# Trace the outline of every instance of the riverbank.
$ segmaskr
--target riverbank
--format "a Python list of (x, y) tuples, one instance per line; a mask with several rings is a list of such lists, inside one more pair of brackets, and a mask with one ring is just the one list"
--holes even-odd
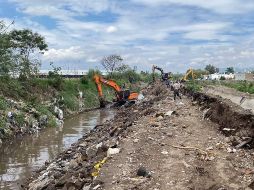
[(217, 189), (221, 188), (230, 189), (253, 189), (253, 150), (241, 149), (245, 147), (252, 148), (253, 128), (254, 119), (252, 114), (231, 102), (218, 97), (213, 97), (199, 93), (193, 94), (194, 101), (186, 97), (177, 101), (173, 101), (172, 92), (160, 85), (150, 86), (142, 92), (145, 97), (142, 101), (128, 108), (120, 108), (117, 112), (115, 118), (101, 125), (97, 126), (69, 148), (39, 170), (23, 188), (28, 189), (103, 189), (107, 190), (118, 189), (189, 189)]
[[(10, 141), (15, 138), (28, 134), (34, 133), (46, 127), (54, 127), (62, 125), (63, 119), (83, 112), (98, 108), (99, 104), (97, 97), (97, 92), (95, 84), (89, 80), (84, 83), (83, 84), (81, 79), (61, 79), (62, 81), (56, 83), (50, 79), (35, 79), (32, 81), (24, 82), (14, 79), (6, 79), (6, 81), (1, 81), (0, 100), (0, 144), (4, 141)], [(106, 93), (106, 97), (111, 98), (110, 93)]]
[(96, 125), (99, 125), (105, 121), (112, 118), (114, 115), (114, 110), (109, 109), (105, 110), (96, 110), (79, 114), (72, 117), (66, 118), (62, 127), (48, 127), (35, 134), (26, 135), (21, 138), (17, 138), (9, 142), (5, 142), (0, 149), (0, 190), (13, 190), (20, 189), (20, 184), (24, 184), (23, 183), (25, 179), (31, 176), (31, 173), (39, 169), (46, 161), (54, 159), (57, 155), (63, 151), (68, 148), (80, 138), (84, 135), (83, 134), (91, 129)]

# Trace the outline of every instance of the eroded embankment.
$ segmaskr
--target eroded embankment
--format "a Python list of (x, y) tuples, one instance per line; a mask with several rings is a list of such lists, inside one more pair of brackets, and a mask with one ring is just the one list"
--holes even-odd
[(92, 183), (93, 178), (91, 173), (96, 172), (94, 165), (100, 161), (107, 157), (107, 152), (109, 148), (113, 149), (118, 147), (119, 141), (122, 137), (126, 136), (129, 131), (128, 128), (141, 116), (150, 114), (155, 111), (150, 109), (157, 99), (161, 99), (161, 96), (156, 96), (164, 92), (161, 88), (153, 90), (151, 86), (143, 93), (146, 97), (149, 94), (154, 94), (149, 98), (130, 107), (125, 108), (123, 107), (118, 110), (114, 119), (107, 121), (102, 125), (97, 126), (87, 134), (86, 134), (78, 141), (52, 161), (48, 163), (38, 171), (30, 181), (31, 182), (23, 187), (26, 189), (48, 189), (67, 188), (79, 189)]
[(254, 116), (251, 112), (251, 111), (243, 109), (238, 105), (230, 101), (231, 100), (224, 99), (219, 96), (208, 95), (203, 93), (195, 93), (192, 95), (194, 103), (195, 101), (202, 107), (200, 108), (204, 110), (204, 117), (207, 118), (216, 123), (220, 125), (220, 130), (224, 132), (227, 136), (231, 135), (241, 137), (241, 138), (246, 137), (253, 137), (254, 135)]
[[(172, 109), (175, 103), (170, 98), (171, 94), (165, 87), (159, 86), (149, 86), (143, 92), (145, 99), (130, 107), (126, 108), (119, 108), (114, 119), (106, 122), (102, 125), (96, 126), (93, 130), (86, 134), (76, 143), (70, 148), (62, 153), (50, 163), (46, 163), (44, 167), (32, 178), (28, 184), (23, 187), (26, 189), (95, 189), (101, 181), (94, 181), (94, 176), (97, 176), (99, 170), (104, 163), (110, 162), (106, 155), (118, 152), (123, 139), (132, 134), (133, 126), (143, 118), (144, 126), (140, 125), (140, 127), (147, 127), (154, 130), (155, 135), (151, 134), (153, 141), (159, 140), (163, 140), (155, 136), (159, 132), (160, 120), (153, 124), (146, 125), (145, 122), (149, 123), (149, 119), (153, 120), (161, 118), (160, 109), (157, 105), (158, 101), (160, 105), (165, 104), (165, 109)], [(218, 123), (220, 129), (228, 134), (237, 135), (241, 137), (252, 136), (252, 133), (242, 134), (248, 131), (252, 131), (252, 115), (233, 104), (218, 97), (213, 97), (200, 93), (193, 94), (193, 106), (198, 108), (196, 104), (201, 104), (199, 108), (204, 110), (204, 118), (209, 118), (213, 121)], [(185, 110), (183, 117), (175, 116), (177, 120), (175, 127), (183, 126), (175, 131), (186, 130), (187, 125), (180, 122), (187, 116), (193, 119), (193, 127), (196, 122), (201, 122), (197, 126), (204, 125), (205, 121), (201, 121), (195, 110), (190, 117), (187, 110)], [(192, 159), (184, 161), (190, 161), (199, 158), (193, 153), (186, 157), (179, 157)], [(197, 143), (196, 136), (192, 139), (183, 139), (187, 142), (192, 143)], [(191, 138), (191, 134), (199, 131), (197, 128), (196, 131), (186, 133), (186, 138)], [(215, 179), (219, 178), (214, 170), (209, 170)], [(157, 148), (161, 153), (159, 148), (168, 145), (162, 141)], [(138, 158), (140, 151), (136, 150), (131, 157), (137, 155)], [(191, 167), (190, 172), (193, 176), (192, 182), (196, 178)], [(216, 135), (214, 135), (209, 141), (216, 141)], [(164, 126), (163, 130), (170, 130), (170, 127)], [(209, 146), (206, 142), (208, 139), (204, 138), (204, 145)], [(171, 124), (167, 119), (163, 122), (166, 124)], [(162, 156), (169, 154), (164, 150)], [(209, 163), (207, 168), (214, 168)], [(187, 109), (193, 109), (189, 104)], [(226, 161), (224, 158), (217, 162)], [(178, 170), (170, 175), (177, 174)], [(200, 165), (200, 161), (198, 161), (196, 166)], [(215, 161), (214, 166), (219, 165)], [(209, 176), (205, 179), (209, 182)], [(160, 153), (155, 154), (161, 157)], [(157, 168), (159, 171), (164, 168)], [(149, 145), (147, 150), (144, 151), (146, 155)], [(176, 158), (175, 153), (172, 157)], [(180, 107), (185, 105), (181, 103)], [(169, 135), (170, 138), (175, 135)], [(180, 140), (182, 136), (178, 136)], [(216, 134), (217, 131), (212, 132)], [(168, 176), (166, 174), (161, 176)], [(175, 143), (179, 142), (178, 139)], [(225, 154), (225, 151), (221, 151)], [(143, 147), (142, 143), (140, 146)]]

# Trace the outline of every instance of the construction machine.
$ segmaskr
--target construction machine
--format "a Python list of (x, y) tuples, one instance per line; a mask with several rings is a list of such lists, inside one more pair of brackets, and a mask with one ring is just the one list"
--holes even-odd
[(111, 80), (104, 79), (103, 77), (97, 74), (95, 74), (94, 77), (94, 81), (96, 84), (98, 92), (100, 104), (100, 107), (104, 107), (106, 106), (106, 102), (103, 96), (102, 88), (102, 84), (103, 84), (110, 87), (114, 89), (116, 97), (117, 98), (113, 100), (118, 104), (116, 105), (122, 105), (126, 103), (127, 102), (135, 102), (135, 101), (138, 97), (139, 94), (136, 92), (130, 92), (130, 90), (122, 90), (121, 88), (115, 81)]
[(169, 78), (171, 74), (171, 72), (167, 73), (164, 73), (163, 69), (154, 65), (153, 65), (152, 69), (153, 75), (153, 80), (155, 80), (154, 75), (155, 70), (159, 70), (161, 73), (161, 80), (163, 81), (167, 81)]
[(189, 69), (188, 69), (186, 73), (182, 79), (181, 81), (184, 81), (182, 82), (187, 81), (189, 80), (187, 79), (191, 78), (193, 81), (196, 77), (196, 76), (192, 68), (191, 68)]

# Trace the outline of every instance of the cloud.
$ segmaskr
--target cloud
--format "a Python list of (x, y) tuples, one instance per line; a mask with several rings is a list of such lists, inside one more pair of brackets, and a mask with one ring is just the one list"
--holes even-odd
[[(254, 29), (251, 24), (252, 18), (250, 12), (254, 10), (254, 2), (250, 0), (245, 0), (244, 4), (239, 0), (215, 0), (211, 1), (195, 0), (130, 0), (126, 1), (110, 0), (64, 0), (60, 1), (56, 0), (9, 0), (12, 6), (15, 6), (17, 11), (21, 15), (16, 21), (15, 27), (19, 28), (29, 28), (45, 36), (46, 41), (49, 45), (49, 50), (42, 58), (44, 67), (51, 61), (55, 62), (60, 65), (70, 65), (86, 69), (100, 65), (100, 61), (102, 57), (113, 53), (119, 54), (124, 57), (125, 62), (133, 66), (137, 66), (141, 70), (151, 70), (151, 65), (156, 64), (162, 67), (166, 70), (183, 72), (190, 67), (199, 68), (203, 68), (207, 64), (215, 64), (216, 66), (235, 65), (240, 65), (244, 63), (254, 66), (253, 60), (253, 53)], [(49, 21), (54, 23), (52, 27), (48, 27)]]
[(198, 7), (209, 10), (219, 13), (224, 13), (228, 14), (232, 13), (237, 14), (242, 13), (249, 12), (254, 10), (254, 2), (250, 0), (243, 1), (239, 0), (215, 0), (211, 1), (197, 0), (155, 0), (157, 1), (151, 0), (131, 0), (136, 3), (141, 3), (147, 6), (167, 6), (174, 4), (174, 5), (187, 6), (191, 6)]
[(113, 26), (109, 26), (109, 28), (108, 26), (106, 30), (108, 33), (112, 33), (117, 31), (117, 28)]

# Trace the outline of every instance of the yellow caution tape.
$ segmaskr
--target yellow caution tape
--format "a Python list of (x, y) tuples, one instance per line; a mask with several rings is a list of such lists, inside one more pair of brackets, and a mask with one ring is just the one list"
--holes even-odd
[(95, 177), (99, 175), (99, 172), (103, 164), (107, 161), (107, 157), (105, 157), (105, 158), (94, 165), (94, 167), (96, 171), (91, 173), (92, 176)]

